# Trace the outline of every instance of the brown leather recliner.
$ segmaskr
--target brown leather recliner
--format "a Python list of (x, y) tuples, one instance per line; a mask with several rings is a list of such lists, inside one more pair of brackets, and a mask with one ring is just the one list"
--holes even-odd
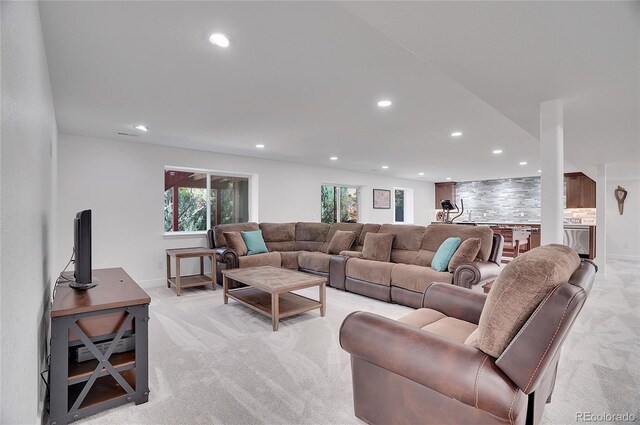
[[(550, 402), (555, 380), (561, 347), (591, 288), (597, 268), (591, 261), (578, 259), (575, 253), (565, 255), (568, 248), (551, 245), (533, 250), (510, 263), (494, 283), (489, 296), (447, 284), (433, 283), (424, 293), (422, 308), (397, 321), (369, 313), (354, 312), (344, 320), (340, 333), (340, 345), (351, 354), (355, 415), (369, 424), (539, 424), (545, 403)], [(529, 264), (536, 264), (536, 256), (544, 258), (550, 271), (539, 268), (523, 274)], [(557, 278), (559, 283), (547, 289), (548, 283)], [(561, 251), (560, 260), (553, 259)]]

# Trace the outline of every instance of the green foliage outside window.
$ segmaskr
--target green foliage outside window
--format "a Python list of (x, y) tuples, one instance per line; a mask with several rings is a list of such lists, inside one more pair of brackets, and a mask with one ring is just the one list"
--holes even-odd
[(338, 221), (343, 222), (357, 222), (358, 218), (358, 210), (357, 189), (354, 188), (324, 185), (321, 188), (321, 221), (327, 223), (334, 223)]

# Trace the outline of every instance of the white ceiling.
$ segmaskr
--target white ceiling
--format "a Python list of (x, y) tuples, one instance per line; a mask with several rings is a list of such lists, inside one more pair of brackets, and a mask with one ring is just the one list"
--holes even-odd
[[(417, 179), (420, 171), (426, 180), (470, 180), (538, 174), (539, 160), (537, 135), (539, 102), (557, 97), (565, 101), (565, 150), (567, 159), (583, 170), (600, 161), (638, 163), (638, 6), (622, 3), (562, 6), (546, 2), (522, 4), (498, 3), (305, 2), (49, 2), (40, 5), (59, 131), (66, 133), (192, 148), (363, 171)], [(233, 44), (226, 50), (214, 47), (206, 40), (211, 32), (228, 32)], [(135, 123), (146, 123), (151, 131), (134, 138), (116, 135), (120, 132), (132, 132)], [(378, 109), (376, 101), (385, 98), (395, 102), (389, 109)], [(465, 134), (454, 140), (448, 134), (457, 129)], [(498, 157), (490, 152), (498, 147), (505, 151)], [(267, 145), (262, 151), (255, 148), (257, 142)]]

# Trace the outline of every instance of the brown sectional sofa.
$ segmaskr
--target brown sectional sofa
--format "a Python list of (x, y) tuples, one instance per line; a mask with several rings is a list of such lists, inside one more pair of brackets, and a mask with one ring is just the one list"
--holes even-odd
[[(218, 281), (221, 282), (221, 270), (228, 268), (263, 266), (267, 265), (295, 269), (328, 277), (328, 284), (333, 287), (389, 302), (393, 302), (417, 308), (422, 305), (422, 297), (427, 287), (433, 282), (445, 282), (481, 291), (481, 283), (494, 279), (500, 271), (500, 260), (502, 253), (503, 238), (487, 227), (441, 224), (434, 224), (427, 226), (383, 224), (297, 222), (293, 223), (247, 223), (218, 225), (208, 233), (208, 245), (216, 250)], [(432, 259), (441, 243), (450, 236), (457, 236), (464, 240), (473, 237), (481, 238), (481, 246), (476, 261), (459, 265), (454, 271), (438, 272), (430, 267)], [(241, 257), (227, 247), (223, 231), (261, 230), (269, 253)], [(390, 262), (376, 261), (361, 258), (366, 233), (394, 233)], [(355, 231), (357, 236), (350, 250), (340, 252), (340, 256), (327, 253), (329, 243), (337, 230)]]

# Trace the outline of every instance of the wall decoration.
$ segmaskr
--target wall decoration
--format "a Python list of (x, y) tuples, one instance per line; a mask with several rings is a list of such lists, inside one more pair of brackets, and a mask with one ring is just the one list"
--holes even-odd
[(627, 192), (623, 187), (619, 186), (614, 191), (614, 195), (618, 203), (618, 208), (620, 216), (621, 215), (623, 215), (624, 207), (624, 202), (627, 196)]
[(389, 190), (377, 189), (373, 189), (373, 209), (391, 209), (391, 191)]

